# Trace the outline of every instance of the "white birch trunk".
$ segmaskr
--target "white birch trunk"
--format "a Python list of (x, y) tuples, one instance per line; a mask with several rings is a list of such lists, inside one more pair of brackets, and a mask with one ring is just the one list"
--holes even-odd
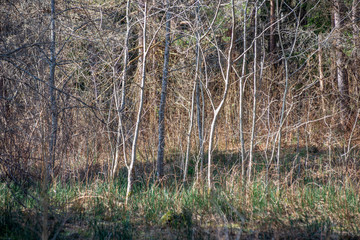
[(208, 160), (208, 191), (210, 192), (212, 188), (211, 175), (212, 153), (212, 149), (214, 134), (217, 119), (220, 112), (226, 100), (227, 95), (229, 87), (229, 82), (230, 72), (232, 64), (232, 53), (234, 40), (235, 24), (234, 0), (231, 1), (232, 20), (232, 24), (231, 37), (229, 50), (227, 56), (227, 65), (226, 74), (224, 77), (224, 81), (225, 83), (223, 96), (218, 106), (214, 111), (214, 114), (213, 119), (211, 125), (209, 139)]
[(243, 17), (244, 21), (243, 32), (243, 52), (244, 50), (242, 65), (242, 69), (241, 76), (239, 82), (239, 92), (240, 90), (239, 99), (239, 130), (240, 134), (241, 150), (241, 166), (242, 178), (244, 178), (245, 174), (245, 143), (243, 131), (243, 108), (244, 80), (246, 66), (247, 48), (247, 43), (246, 39), (247, 35), (247, 30), (246, 21), (247, 15), (248, 1), (246, 1), (246, 4), (244, 9), (243, 10)]
[(258, 22), (257, 13), (258, 9), (257, 6), (257, 2), (255, 2), (255, 21), (254, 32), (255, 30), (254, 37), (254, 53), (253, 74), (253, 99), (252, 120), (251, 136), (250, 141), (250, 153), (248, 169), (248, 183), (250, 183), (251, 178), (251, 174), (253, 158), (253, 151), (256, 132), (256, 128), (255, 127), (256, 123), (256, 119), (257, 99), (257, 20)]
[(116, 81), (114, 84), (114, 91), (115, 101), (118, 118), (118, 126), (116, 140), (115, 154), (112, 166), (111, 177), (114, 178), (116, 174), (118, 166), (119, 161), (120, 149), (120, 140), (123, 145), (123, 151), (124, 161), (127, 165), (126, 148), (126, 143), (124, 135), (124, 128), (122, 119), (125, 106), (126, 89), (128, 64), (129, 52), (129, 46), (130, 24), (129, 16), (130, 4), (130, 0), (127, 0), (126, 11), (126, 33), (124, 43), (124, 50), (123, 69), (121, 87), (121, 99), (118, 99), (118, 90)]
[(146, 62), (148, 50), (146, 48), (147, 15), (147, 1), (145, 1), (144, 4), (144, 13), (142, 39), (142, 67), (141, 71), (142, 75), (141, 79), (140, 88), (139, 104), (137, 116), (135, 126), (134, 135), (132, 144), (130, 164), (129, 163), (128, 170), (127, 189), (125, 203), (127, 207), (132, 188), (133, 167), (136, 159), (137, 143), (138, 136), (141, 118), (143, 106), (144, 96), (144, 89), (146, 77)]

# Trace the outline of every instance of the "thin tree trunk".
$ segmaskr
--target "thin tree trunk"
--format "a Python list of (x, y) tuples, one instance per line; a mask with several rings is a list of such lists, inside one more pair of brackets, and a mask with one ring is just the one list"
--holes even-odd
[[(200, 35), (199, 30), (197, 32), (196, 61), (196, 97), (197, 119), (199, 143), (199, 157), (197, 163), (196, 169), (198, 169), (198, 164), (200, 161), (200, 171), (199, 171), (198, 171), (197, 178), (198, 181), (199, 177), (199, 173), (200, 172), (200, 177), (201, 179), (202, 177), (203, 166), (204, 146), (203, 132), (204, 120), (204, 101), (201, 102), (203, 103), (203, 107), (200, 106), (200, 94), (202, 94), (202, 100), (203, 100), (203, 95), (200, 76), (201, 77), (200, 71), (201, 67), (200, 46)], [(199, 29), (201, 20), (199, 15), (200, 9), (200, 1), (197, 1), (196, 14), (196, 23), (197, 29)]]
[(246, 35), (247, 30), (246, 21), (247, 15), (248, 1), (246, 1), (246, 4), (244, 9), (243, 10), (243, 19), (244, 23), (243, 30), (243, 49), (244, 53), (243, 55), (242, 70), (240, 79), (239, 84), (239, 92), (240, 90), (239, 99), (239, 130), (240, 134), (241, 150), (241, 168), (242, 176), (244, 179), (245, 173), (245, 144), (243, 130), (243, 106), (244, 80), (246, 65), (247, 50), (246, 52), (247, 46), (247, 40), (246, 42), (247, 33)]
[[(324, 90), (324, 77), (322, 63), (323, 65), (322, 50), (322, 36), (320, 33), (318, 41), (318, 55), (319, 73), (319, 77), (320, 89), (322, 109), (324, 116), (325, 114), (325, 107)], [(325, 118), (324, 121), (326, 121)]]
[[(279, 40), (282, 52), (284, 64), (285, 74), (285, 86), (283, 98), (282, 103), (282, 108), (281, 108), (279, 125), (278, 134), (278, 142), (276, 160), (277, 158), (277, 163), (278, 183), (278, 189), (279, 191), (280, 183), (280, 156), (281, 150), (282, 130), (282, 126), (284, 122), (284, 119), (286, 107), (286, 100), (288, 89), (288, 65), (287, 58), (283, 44), (281, 35), (280, 26), (280, 22), (277, 23), (279, 38)], [(279, 13), (279, 4), (277, 0), (277, 16)]]
[[(282, 38), (281, 36), (280, 21), (277, 22), (278, 33), (280, 46), (281, 47), (283, 62), (284, 62), (285, 78), (285, 87), (283, 95), (281, 112), (280, 113), (280, 118), (278, 131), (277, 136), (278, 134), (277, 156), (277, 160), (278, 182), (278, 186), (277, 190), (279, 190), (280, 184), (280, 155), (281, 151), (282, 133), (282, 129), (285, 119), (286, 104), (286, 100), (289, 88), (289, 77), (288, 60), (294, 51), (297, 40), (298, 29), (300, 25), (300, 18), (296, 18), (298, 19), (296, 24), (296, 30), (294, 38), (292, 45), (288, 54), (286, 54)], [(277, 18), (279, 15), (279, 5), (278, 0), (276, 1), (277, 9)], [(275, 148), (275, 144), (273, 150), (272, 155), (272, 159)], [(275, 137), (275, 141), (276, 143), (276, 139)]]
[(253, 94), (252, 125), (251, 131), (250, 148), (250, 153), (248, 169), (248, 183), (250, 183), (251, 178), (251, 174), (253, 158), (253, 151), (256, 132), (256, 128), (255, 127), (256, 123), (256, 119), (257, 99), (257, 19), (258, 21), (257, 14), (258, 9), (257, 6), (257, 2), (255, 2), (255, 19), (254, 32), (255, 30), (254, 37), (254, 53), (253, 74)]
[(229, 50), (227, 56), (227, 65), (226, 74), (224, 78), (225, 83), (223, 96), (217, 108), (214, 110), (214, 114), (213, 119), (211, 125), (209, 140), (208, 159), (208, 191), (210, 192), (212, 188), (211, 175), (212, 153), (212, 149), (214, 133), (218, 116), (226, 100), (227, 95), (229, 87), (230, 69), (231, 71), (232, 61), (232, 53), (234, 40), (235, 24), (235, 15), (234, 4), (234, 0), (231, 1), (232, 21), (232, 27), (230, 45)]
[(118, 164), (119, 155), (120, 151), (121, 131), (121, 113), (119, 112), (120, 106), (118, 102), (117, 92), (118, 88), (116, 87), (117, 83), (114, 83), (114, 92), (116, 109), (118, 116), (118, 123), (116, 135), (115, 146), (115, 151), (112, 162), (110, 176), (112, 180), (115, 177), (116, 171)]
[[(200, 62), (200, 35), (197, 29), (196, 34), (196, 48), (195, 53), (196, 51), (195, 74), (195, 79), (194, 86), (192, 94), (191, 107), (190, 114), (189, 127), (187, 135), (187, 145), (185, 162), (184, 169), (183, 181), (185, 183), (188, 170), (189, 157), (190, 153), (191, 135), (193, 124), (194, 104), (196, 100), (197, 114), (197, 118), (199, 138), (200, 152), (199, 160), (197, 161), (196, 168), (197, 169), (199, 161), (202, 161), (203, 155), (203, 144), (202, 123), (201, 118), (200, 95), (200, 82), (199, 78)], [(199, 24), (199, 12), (200, 8), (199, 1), (197, 1), (196, 14), (196, 25), (198, 30)], [(198, 172), (197, 177), (198, 179)]]
[(341, 45), (342, 45), (341, 32), (342, 23), (341, 16), (342, 2), (339, 0), (335, 0), (333, 5), (334, 9), (334, 25), (336, 33), (336, 45), (335, 50), (336, 62), (337, 76), (337, 80), (339, 95), (341, 115), (341, 124), (344, 129), (347, 124), (347, 120), (349, 116), (350, 110), (349, 104), (350, 100), (349, 95), (349, 88), (348, 77), (347, 72), (345, 68), (345, 57)]
[(132, 188), (133, 167), (136, 159), (137, 143), (138, 136), (141, 118), (143, 106), (144, 98), (144, 89), (146, 77), (146, 62), (148, 50), (146, 49), (147, 17), (147, 1), (145, 1), (144, 4), (144, 18), (143, 22), (142, 41), (142, 67), (141, 71), (142, 75), (141, 79), (140, 88), (139, 104), (137, 116), (135, 126), (134, 135), (132, 144), (131, 155), (131, 159), (128, 168), (127, 191), (126, 194), (125, 204), (127, 207)]
[(168, 77), (169, 54), (170, 40), (170, 17), (171, 19), (170, 10), (170, 2), (171, 1), (167, 0), (166, 7), (167, 7), (166, 18), (166, 31), (165, 42), (164, 61), (162, 81), (161, 99), (159, 109), (159, 140), (158, 144), (157, 167), (157, 176), (160, 181), (164, 175), (163, 168), (164, 153), (165, 139), (164, 141), (165, 134), (164, 119), (166, 104), (167, 87)]
[(58, 118), (57, 109), (57, 105), (55, 93), (55, 79), (56, 57), (56, 48), (55, 43), (56, 45), (55, 22), (55, 0), (51, 0), (51, 23), (50, 27), (51, 35), (51, 41), (50, 50), (51, 54), (50, 61), (50, 67), (49, 88), (49, 92), (51, 108), (50, 110), (51, 114), (51, 126), (49, 144), (49, 168), (48, 170), (51, 177), (53, 176), (53, 169), (55, 165), (55, 152), (57, 136), (57, 124)]
[(49, 66), (50, 68), (49, 85), (50, 110), (51, 120), (48, 154), (49, 158), (45, 160), (45, 165), (42, 192), (43, 199), (42, 200), (43, 215), (42, 228), (42, 234), (41, 236), (42, 240), (47, 240), (49, 237), (48, 220), (49, 202), (49, 198), (48, 191), (50, 182), (53, 177), (54, 173), (55, 159), (55, 152), (57, 136), (57, 105), (55, 93), (55, 80), (56, 58), (56, 45), (55, 22), (56, 15), (55, 12), (55, 0), (51, 0), (50, 40), (50, 59)]
[(276, 23), (275, 10), (276, 6), (275, 5), (275, 0), (270, 0), (270, 35), (269, 48), (269, 52), (272, 56), (273, 55), (276, 47), (275, 28), (276, 30), (275, 21)]
[(284, 122), (284, 118), (286, 109), (286, 100), (288, 89), (288, 79), (289, 81), (288, 72), (288, 64), (287, 59), (288, 58), (284, 57), (285, 79), (285, 87), (281, 110), (280, 117), (279, 127), (278, 138), (277, 157), (277, 166), (279, 181), (280, 179), (280, 160), (282, 133), (282, 126)]
[(353, 56), (354, 56), (356, 61), (358, 62), (360, 46), (359, 32), (360, 32), (358, 20), (359, 18), (359, 6), (360, 2), (357, 0), (353, 0), (352, 7), (352, 18), (353, 36), (353, 46), (354, 44)]
[(187, 134), (187, 143), (185, 160), (183, 176), (183, 181), (185, 184), (187, 175), (189, 161), (190, 149), (191, 135), (193, 124), (194, 103), (195, 101), (196, 83), (196, 81), (195, 80), (192, 94), (191, 105), (189, 117), (189, 128)]
[[(204, 104), (204, 99), (201, 82), (199, 78), (196, 85), (196, 94), (197, 120), (199, 139), (199, 152), (198, 163), (196, 164), (200, 163), (200, 170), (196, 180), (200, 179), (198, 178), (202, 179), (203, 166), (204, 154), (204, 133), (203, 135), (204, 129), (204, 113), (205, 109)], [(200, 104), (200, 95), (201, 93), (202, 103), (202, 107)], [(198, 78), (200, 77), (199, 75)]]
[[(205, 118), (205, 102), (204, 91), (202, 83), (200, 79), (199, 80), (197, 87), (197, 91), (199, 92), (199, 95), (197, 95), (197, 109), (198, 113), (197, 115), (198, 121), (199, 141), (200, 148), (199, 151), (200, 171), (200, 175), (198, 176), (202, 182), (203, 176), (202, 178), (203, 173), (204, 159), (204, 148), (205, 138), (204, 134)], [(200, 96), (201, 98), (201, 107), (200, 104)]]
[(117, 97), (118, 91), (117, 87), (117, 83), (114, 83), (114, 93), (117, 113), (118, 115), (118, 125), (116, 141), (115, 154), (112, 166), (111, 178), (115, 177), (118, 166), (120, 151), (120, 140), (122, 140), (123, 148), (124, 161), (127, 165), (126, 154), (126, 144), (124, 136), (124, 131), (123, 120), (122, 122), (124, 107), (125, 109), (126, 86), (128, 74), (129, 50), (129, 46), (130, 24), (129, 16), (130, 4), (130, 0), (127, 0), (126, 11), (126, 29), (127, 27), (124, 43), (124, 49), (123, 70), (121, 86), (121, 94), (120, 105)]

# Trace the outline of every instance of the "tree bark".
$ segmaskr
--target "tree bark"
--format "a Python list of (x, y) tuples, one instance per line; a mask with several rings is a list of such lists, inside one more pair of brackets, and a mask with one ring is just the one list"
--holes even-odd
[(58, 117), (57, 110), (57, 106), (55, 90), (55, 80), (56, 58), (56, 45), (55, 22), (55, 0), (51, 0), (51, 14), (50, 35), (51, 33), (50, 39), (51, 43), (50, 44), (50, 50), (51, 54), (50, 59), (50, 65), (49, 88), (50, 106), (51, 120), (50, 134), (49, 145), (49, 173), (52, 177), (53, 173), (53, 169), (55, 165), (55, 151), (57, 136), (57, 121)]
[(339, 94), (340, 107), (341, 115), (341, 124), (343, 128), (347, 126), (347, 120), (349, 116), (350, 110), (349, 103), (350, 105), (349, 90), (348, 75), (345, 66), (345, 56), (342, 50), (342, 46), (341, 31), (342, 25), (341, 12), (344, 3), (340, 0), (333, 0), (334, 21), (335, 35), (335, 50), (337, 78), (337, 82)]
[(159, 109), (159, 140), (158, 144), (157, 167), (157, 174), (158, 180), (161, 180), (164, 174), (163, 169), (164, 153), (165, 139), (164, 141), (165, 133), (165, 128), (164, 124), (166, 104), (167, 87), (168, 77), (169, 54), (170, 40), (170, 19), (171, 17), (169, 7), (170, 9), (170, 2), (171, 1), (167, 0), (166, 5), (167, 10), (166, 15), (166, 31), (165, 42), (164, 61), (162, 81), (161, 99)]
[(276, 38), (275, 33), (276, 25), (275, 27), (276, 17), (275, 8), (276, 8), (275, 4), (275, 0), (270, 0), (270, 35), (269, 48), (269, 52), (272, 56), (273, 55), (276, 47)]
[(49, 66), (50, 70), (49, 81), (49, 94), (50, 106), (51, 124), (49, 130), (49, 140), (48, 159), (45, 160), (45, 164), (43, 177), (42, 188), (42, 211), (43, 209), (42, 218), (42, 232), (41, 236), (42, 240), (47, 240), (49, 237), (48, 220), (49, 202), (49, 198), (48, 191), (50, 182), (53, 177), (54, 173), (55, 159), (55, 152), (57, 136), (57, 121), (58, 117), (57, 110), (57, 105), (55, 91), (55, 81), (56, 59), (56, 44), (55, 21), (56, 16), (55, 9), (55, 0), (51, 0), (51, 8), (50, 31), (50, 59)]
[(353, 55), (355, 58), (357, 62), (359, 57), (359, 54), (360, 45), (359, 32), (360, 32), (359, 25), (359, 6), (360, 2), (357, 0), (353, 0), (352, 7), (352, 18), (353, 36), (353, 42), (354, 46)]

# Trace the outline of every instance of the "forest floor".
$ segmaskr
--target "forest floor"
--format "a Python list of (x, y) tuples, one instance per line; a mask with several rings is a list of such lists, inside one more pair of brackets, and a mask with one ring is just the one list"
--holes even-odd
[[(50, 201), (49, 221), (50, 239), (270, 239), (360, 239), (360, 155), (355, 155), (344, 164), (338, 158), (328, 162), (325, 152), (317, 151), (309, 155), (301, 152), (296, 154), (287, 154), (281, 167), (281, 178), (277, 177), (277, 169), (258, 161), (255, 165), (251, 183), (244, 183), (236, 154), (218, 154), (213, 168), (214, 189), (210, 192), (206, 189), (206, 182), (189, 180), (186, 185), (182, 184), (178, 161), (167, 160), (167, 171), (172, 172), (162, 184), (157, 183), (151, 173), (152, 164), (143, 163), (136, 166), (136, 178), (128, 207), (124, 205), (126, 186), (126, 168), (122, 169), (115, 181), (110, 182), (94, 169), (95, 173), (88, 173), (86, 178), (62, 179), (53, 182), (48, 193)], [(41, 202), (42, 196), (37, 185), (16, 184), (3, 181), (0, 185), (0, 239), (38, 239), (41, 234), (42, 213)], [(189, 179), (195, 179), (195, 169), (189, 168)]]

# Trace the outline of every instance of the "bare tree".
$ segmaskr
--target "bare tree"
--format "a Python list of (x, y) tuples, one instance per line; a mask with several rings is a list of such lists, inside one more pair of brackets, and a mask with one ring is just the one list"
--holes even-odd
[[(202, 177), (204, 157), (204, 126), (205, 122), (204, 120), (205, 110), (205, 106), (203, 88), (201, 82), (201, 77), (202, 73), (201, 68), (201, 47), (200, 43), (201, 37), (200, 28), (201, 24), (200, 9), (200, 0), (198, 0), (197, 3), (195, 16), (196, 16), (196, 45), (197, 43), (196, 50), (196, 71), (195, 75), (197, 84), (196, 85), (196, 97), (195, 95), (196, 103), (196, 112), (198, 132), (199, 144), (199, 154), (196, 167), (197, 171), (197, 180)], [(198, 167), (200, 161), (200, 169)]]
[[(183, 178), (183, 182), (187, 181), (186, 180), (188, 169), (189, 160), (190, 152), (191, 134), (193, 125), (194, 106), (196, 102), (196, 109), (199, 139), (199, 143), (200, 147), (199, 152), (199, 158), (196, 164), (197, 174), (197, 180), (198, 178), (202, 171), (203, 151), (203, 121), (201, 117), (202, 115), (202, 109), (200, 105), (200, 90), (201, 86), (200, 79), (200, 71), (201, 57), (200, 59), (201, 50), (200, 39), (201, 41), (200, 32), (200, 18), (199, 14), (200, 8), (200, 1), (197, 1), (196, 5), (197, 4), (195, 12), (195, 29), (196, 27), (195, 36), (196, 40), (195, 55), (196, 55), (195, 60), (195, 68), (194, 85), (192, 93), (191, 104), (189, 118), (189, 123), (187, 135), (187, 144), (186, 149), (184, 169)], [(199, 172), (198, 166), (200, 160), (201, 168)]]
[(159, 111), (159, 140), (158, 144), (157, 167), (157, 176), (160, 181), (164, 175), (163, 168), (164, 153), (165, 139), (165, 128), (164, 124), (166, 104), (167, 87), (168, 77), (168, 70), (170, 50), (169, 51), (170, 45), (170, 22), (171, 18), (170, 11), (170, 1), (166, 0), (166, 33), (165, 40), (164, 61), (162, 81), (161, 96)]
[(56, 47), (55, 20), (56, 16), (55, 7), (55, 0), (51, 0), (51, 8), (50, 31), (50, 55), (49, 66), (50, 70), (49, 83), (50, 110), (51, 119), (51, 123), (49, 131), (49, 146), (48, 159), (45, 160), (45, 165), (42, 184), (43, 184), (42, 190), (43, 200), (42, 198), (43, 210), (42, 234), (41, 236), (42, 240), (47, 240), (49, 237), (48, 221), (49, 201), (49, 197), (48, 192), (49, 184), (53, 175), (53, 169), (55, 165), (55, 153), (57, 134), (57, 129), (58, 119), (56, 98), (55, 91), (55, 81), (56, 59)]
[[(124, 124), (123, 123), (123, 113), (125, 108), (126, 102), (125, 103), (126, 95), (126, 86), (128, 79), (129, 50), (130, 24), (129, 14), (130, 8), (130, 0), (127, 0), (126, 9), (126, 32), (124, 42), (124, 46), (123, 53), (124, 51), (123, 64), (123, 69), (121, 83), (121, 98), (119, 99), (118, 95), (119, 89), (117, 81), (114, 84), (114, 93), (116, 109), (118, 120), (118, 126), (117, 130), (116, 137), (115, 155), (113, 160), (112, 165), (111, 177), (113, 178), (116, 174), (116, 172), (118, 167), (120, 151), (120, 144), (122, 141), (123, 148), (123, 152), (124, 162), (127, 163), (126, 145)], [(116, 74), (115, 68), (113, 73)]]
[(147, 10), (148, 12), (147, 5), (147, 0), (145, 0), (144, 3), (143, 15), (142, 38), (142, 53), (141, 78), (141, 82), (139, 88), (139, 104), (137, 116), (135, 126), (133, 141), (131, 151), (131, 155), (130, 164), (128, 165), (128, 169), (127, 188), (125, 204), (127, 205), (128, 203), (132, 187), (132, 181), (133, 169), (136, 158), (137, 145), (137, 141), (139, 132), (141, 118), (143, 106), (144, 98), (144, 89), (146, 77), (146, 62), (148, 50), (146, 43), (147, 37), (146, 39), (147, 29)]
[[(212, 181), (211, 183), (212, 176), (211, 171), (213, 144), (214, 133), (216, 126), (216, 122), (219, 114), (226, 100), (229, 88), (230, 82), (230, 73), (232, 66), (232, 54), (234, 42), (235, 22), (235, 18), (234, 1), (232, 0), (231, 3), (231, 33), (230, 44), (226, 58), (227, 62), (225, 74), (221, 66), (222, 75), (224, 83), (224, 89), (222, 97), (220, 102), (216, 108), (214, 104), (210, 97), (212, 108), (213, 106), (213, 117), (210, 128), (209, 142), (208, 157), (208, 191), (211, 191), (212, 187)], [(219, 64), (221, 67), (220, 55), (221, 57), (221, 51), (216, 43), (215, 47), (217, 48)]]
[(51, 124), (49, 144), (49, 173), (53, 176), (53, 168), (55, 164), (55, 151), (57, 136), (57, 127), (58, 119), (56, 98), (55, 91), (55, 80), (56, 58), (56, 45), (55, 22), (56, 15), (55, 10), (55, 0), (51, 0), (51, 12), (50, 35), (51, 33), (50, 40), (50, 60), (49, 64), (50, 68), (49, 85), (50, 109), (51, 115)]
[(243, 104), (244, 98), (243, 100), (244, 90), (244, 80), (246, 67), (247, 57), (247, 40), (246, 42), (247, 36), (247, 15), (248, 5), (249, 1), (246, 1), (246, 5), (243, 9), (243, 50), (244, 50), (243, 54), (241, 75), (239, 81), (239, 129), (241, 148), (241, 168), (242, 176), (244, 179), (245, 173), (245, 144), (243, 127), (243, 123), (244, 113)]
[[(194, 79), (195, 79), (193, 87), (189, 117), (189, 123), (187, 135), (187, 145), (185, 159), (184, 167), (183, 180), (185, 183), (188, 169), (190, 151), (191, 135), (192, 130), (193, 126), (193, 118), (195, 101), (196, 101), (197, 115), (197, 119), (199, 139), (199, 158), (196, 164), (197, 174), (197, 180), (201, 177), (203, 169), (204, 142), (204, 97), (202, 89), (201, 74), (200, 70), (201, 68), (201, 57), (202, 56), (201, 42), (208, 34), (212, 28), (218, 15), (221, 1), (219, 1), (213, 18), (207, 31), (206, 31), (201, 35), (202, 26), (200, 22), (200, 1), (197, 1), (196, 11), (195, 15), (196, 19), (196, 29), (195, 34), (196, 42), (195, 55), (196, 53), (195, 62), (195, 74)], [(200, 94), (202, 99), (202, 106), (200, 106)], [(200, 171), (198, 167), (200, 161)], [(206, 68), (206, 61), (205, 63), (205, 70)]]
[[(278, 191), (280, 184), (280, 159), (282, 139), (282, 134), (283, 124), (285, 123), (286, 115), (286, 110), (287, 98), (289, 90), (290, 73), (289, 72), (289, 59), (293, 53), (294, 50), (297, 43), (297, 39), (298, 31), (300, 24), (300, 18), (298, 17), (296, 22), (294, 35), (292, 40), (290, 48), (287, 53), (284, 43), (284, 37), (281, 31), (281, 21), (277, 20), (277, 27), (280, 47), (282, 55), (282, 58), (284, 65), (285, 84), (283, 92), (281, 108), (280, 114), (279, 125), (276, 135), (274, 143), (275, 144), (277, 140), (277, 153), (276, 158), (277, 162), (278, 180)], [(278, 0), (277, 1), (277, 17), (279, 20), (280, 11), (279, 4)], [(301, 1), (296, 5), (298, 6), (303, 2)], [(274, 154), (275, 149), (275, 145), (274, 145), (273, 152)]]
[(256, 126), (256, 120), (257, 98), (257, 59), (258, 55), (257, 50), (257, 42), (258, 14), (258, 5), (257, 1), (253, 4), (255, 4), (254, 9), (254, 15), (255, 13), (254, 19), (255, 23), (254, 24), (254, 42), (253, 46), (254, 50), (253, 69), (253, 99), (252, 120), (251, 134), (250, 143), (250, 148), (249, 153), (250, 151), (248, 170), (248, 181), (250, 184), (251, 176), (252, 164), (253, 162), (254, 146), (256, 131), (255, 124)]
[(148, 45), (147, 44), (147, 29), (148, 21), (147, 23), (148, 17), (148, 2), (149, 1), (145, 0), (143, 4), (139, 4), (139, 7), (144, 7), (141, 10), (143, 14), (143, 23), (141, 27), (142, 31), (142, 40), (141, 73), (141, 81), (139, 87), (139, 103), (136, 120), (131, 151), (131, 157), (130, 162), (127, 166), (128, 172), (127, 185), (127, 189), (125, 203), (127, 206), (128, 204), (132, 188), (132, 184), (133, 172), (134, 164), (136, 160), (137, 148), (137, 142), (139, 134), (140, 124), (141, 121), (144, 102), (144, 96), (145, 88), (144, 90), (146, 79), (146, 71), (147, 57), (150, 49), (161, 26), (158, 27), (155, 32)]

